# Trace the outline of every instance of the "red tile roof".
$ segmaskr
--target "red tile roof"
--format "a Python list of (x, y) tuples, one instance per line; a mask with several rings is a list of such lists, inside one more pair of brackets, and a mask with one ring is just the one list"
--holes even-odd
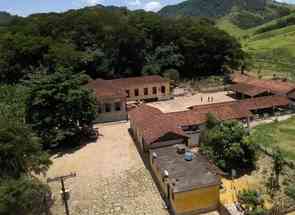
[(135, 77), (118, 79), (108, 80), (112, 85), (122, 88), (127, 89), (125, 88), (129, 88), (141, 86), (147, 84), (163, 83), (167, 83), (168, 81), (164, 79), (160, 76), (156, 75), (150, 75), (152, 76), (147, 76)]
[(268, 90), (267, 89), (244, 83), (239, 83), (237, 84), (231, 85), (229, 88), (229, 90), (236, 92), (243, 93), (241, 94), (247, 95), (253, 97), (259, 95), (263, 93), (268, 92)]
[(179, 112), (169, 113), (164, 113), (153, 107), (146, 105), (141, 105), (141, 106), (129, 112), (129, 117), (136, 125), (141, 131), (146, 144), (151, 144), (156, 141), (161, 137), (168, 133), (172, 133), (180, 135), (186, 138), (186, 135), (181, 128), (182, 126), (197, 125), (201, 124), (206, 123), (207, 119), (207, 113), (212, 112), (220, 120), (240, 119), (252, 116), (252, 115), (248, 110), (242, 109), (237, 108), (236, 105), (224, 105), (224, 107), (204, 108), (200, 111), (191, 111), (191, 110)]
[(235, 101), (212, 104), (195, 106), (190, 107), (191, 110), (179, 112), (168, 113), (164, 113), (159, 110), (158, 109), (144, 104), (134, 109), (129, 112), (129, 117), (136, 125), (138, 129), (142, 132), (144, 140), (147, 145), (152, 144), (167, 133), (173, 133), (185, 137), (187, 136), (181, 128), (182, 126), (199, 125), (207, 122), (207, 114), (210, 113), (214, 114), (216, 118), (221, 121), (237, 119), (242, 119), (253, 116), (250, 111), (268, 108), (285, 106), (289, 105), (289, 99), (285, 96), (264, 96), (266, 97), (261, 97)]
[(295, 89), (295, 84), (286, 81), (274, 80), (263, 80), (257, 79), (254, 77), (248, 75), (244, 75), (236, 73), (231, 76), (232, 83), (242, 83), (254, 86), (258, 88), (263, 88), (275, 94), (286, 94)]
[(136, 124), (143, 134), (143, 136), (145, 143), (150, 144), (151, 144), (158, 140), (159, 138), (168, 133), (173, 133), (181, 136), (186, 137), (186, 135), (183, 131), (176, 123), (172, 118), (166, 117), (164, 113), (163, 113), (159, 110), (150, 106), (144, 104), (139, 107), (134, 109), (129, 112), (129, 118), (134, 121), (135, 125)]
[(126, 95), (125, 91), (119, 88), (112, 85), (108, 82), (102, 79), (91, 80), (87, 85), (87, 87), (94, 90), (97, 98), (108, 97), (126, 97)]
[(167, 113), (165, 115), (173, 120), (178, 126), (182, 126), (197, 125), (205, 123), (207, 120), (207, 115), (203, 114), (204, 113), (199, 113), (191, 111), (183, 111), (179, 112)]
[(247, 109), (239, 106), (240, 105), (236, 102), (225, 102), (223, 103), (219, 103), (206, 105), (194, 106), (189, 108), (198, 113), (206, 114), (210, 113), (214, 114), (216, 118), (222, 121), (226, 120), (241, 119), (245, 118), (250, 117), (252, 116), (251, 112)]
[(150, 84), (167, 83), (168, 81), (157, 75), (151, 75), (153, 76), (149, 76), (135, 77), (118, 79), (108, 80), (98, 79), (91, 81), (86, 86), (92, 89), (96, 92), (96, 94), (97, 98), (106, 97), (126, 97), (126, 92), (125, 90), (129, 88), (140, 87), (146, 84)]
[(267, 96), (247, 99), (228, 102), (205, 105), (195, 106), (190, 107), (190, 109), (199, 112), (213, 112), (214, 114), (214, 111), (220, 112), (224, 111), (228, 108), (233, 108), (237, 110), (238, 109), (243, 111), (249, 111), (262, 109), (276, 107), (288, 106), (290, 102), (286, 96), (281, 96), (278, 95), (274, 96)]
[(290, 103), (289, 98), (288, 100), (287, 96), (267, 96), (263, 97), (259, 97), (251, 99), (247, 99), (238, 101), (241, 107), (253, 111), (251, 110), (267, 109), (265, 108), (279, 107), (288, 106)]

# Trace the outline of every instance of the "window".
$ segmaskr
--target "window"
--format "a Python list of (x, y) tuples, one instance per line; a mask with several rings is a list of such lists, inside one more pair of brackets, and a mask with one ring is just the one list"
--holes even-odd
[(144, 95), (148, 95), (148, 88), (144, 88)]
[(120, 102), (116, 102), (115, 105), (115, 110), (117, 111), (121, 111), (121, 103)]
[(131, 97), (130, 96), (130, 91), (128, 90), (126, 90), (127, 98)]
[(153, 87), (153, 94), (157, 94), (157, 87)]
[(135, 96), (139, 96), (139, 89), (135, 89), (134, 92)]
[(102, 113), (102, 109), (100, 104), (98, 104), (97, 107), (97, 111), (98, 113)]
[(166, 93), (166, 89), (165, 86), (162, 86), (161, 89), (161, 93), (165, 94)]
[(107, 103), (105, 105), (105, 112), (111, 112), (111, 104)]

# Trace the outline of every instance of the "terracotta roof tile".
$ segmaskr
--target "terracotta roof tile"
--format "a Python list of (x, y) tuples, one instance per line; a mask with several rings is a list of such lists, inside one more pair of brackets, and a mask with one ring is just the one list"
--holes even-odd
[(164, 116), (166, 115), (159, 110), (153, 107), (144, 104), (139, 107), (134, 109), (129, 112), (129, 118), (133, 120), (137, 125), (143, 134), (144, 139), (147, 144), (151, 144), (167, 133), (173, 133), (186, 137), (185, 133), (183, 132), (171, 118)]
[(135, 77), (118, 79), (108, 80), (112, 85), (117, 86), (121, 88), (128, 88), (141, 86), (145, 84), (163, 83), (167, 83), (168, 81), (163, 79), (161, 76), (155, 75), (151, 75), (153, 76), (147, 76)]
[(108, 97), (126, 97), (126, 95), (125, 91), (119, 88), (112, 85), (108, 82), (102, 79), (91, 80), (87, 85), (87, 87), (94, 90), (97, 98)]
[(230, 90), (241, 93), (245, 95), (247, 95), (253, 97), (259, 95), (263, 93), (268, 92), (268, 90), (267, 89), (244, 83), (239, 83), (230, 86), (229, 89)]
[(154, 76), (149, 76), (135, 77), (118, 79), (108, 80), (98, 79), (91, 81), (86, 86), (92, 89), (96, 92), (96, 94), (97, 98), (106, 97), (126, 97), (126, 91), (124, 91), (128, 88), (139, 87), (144, 85), (145, 84), (167, 83), (168, 81), (157, 75), (152, 75)]
[(214, 114), (216, 118), (222, 121), (229, 120), (246, 118), (252, 116), (251, 112), (247, 109), (239, 106), (239, 104), (235, 102), (226, 102), (222, 103), (212, 104), (206, 105), (194, 106), (189, 108), (198, 113), (206, 114), (210, 113)]
[(236, 73), (231, 76), (232, 83), (242, 83), (254, 86), (258, 88), (263, 88), (275, 94), (286, 94), (294, 89), (295, 89), (295, 84), (288, 82), (277, 80), (263, 80), (257, 79), (254, 77), (248, 75), (244, 75)]
[(274, 107), (286, 106), (290, 103), (287, 97), (285, 96), (281, 96), (278, 95), (274, 96), (267, 96), (247, 99), (228, 102), (212, 104), (207, 105), (195, 106), (190, 107), (190, 110), (191, 109), (198, 112), (213, 112), (215, 111), (220, 112), (225, 111), (229, 107), (233, 108), (237, 110), (239, 109), (245, 111), (257, 110), (262, 109)]

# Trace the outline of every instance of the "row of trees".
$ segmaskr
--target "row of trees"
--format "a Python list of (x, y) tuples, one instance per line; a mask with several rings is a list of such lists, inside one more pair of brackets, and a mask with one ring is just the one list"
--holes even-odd
[(0, 33), (0, 81), (7, 83), (16, 83), (23, 79), (28, 79), (38, 68), (43, 67), (52, 72), (59, 66), (70, 67), (76, 72), (84, 71), (93, 78), (109, 78), (131, 76), (146, 74), (163, 74), (171, 69), (178, 71), (181, 77), (193, 77), (201, 75), (220, 74), (224, 68), (238, 68), (244, 60), (244, 54), (237, 40), (215, 27), (209, 20), (193, 18), (181, 18), (177, 19), (165, 18), (153, 13), (138, 11), (133, 12), (122, 9), (106, 9), (93, 7), (59, 14), (54, 13), (33, 15), (26, 18), (15, 18), (13, 22)]

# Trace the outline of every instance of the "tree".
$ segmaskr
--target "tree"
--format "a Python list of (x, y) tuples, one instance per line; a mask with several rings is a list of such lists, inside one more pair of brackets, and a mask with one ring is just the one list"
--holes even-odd
[(201, 75), (220, 74), (224, 73), (224, 68), (237, 69), (242, 65), (246, 57), (238, 41), (223, 31), (216, 28), (213, 22), (206, 19), (199, 19), (186, 17), (175, 19), (162, 17), (155, 13), (149, 13), (142, 11), (128, 11), (120, 9), (110, 10), (106, 8), (86, 8), (58, 14), (38, 14), (24, 18), (20, 17), (1, 30), (0, 39), (0, 82), (7, 83), (19, 83), (24, 79), (26, 79), (40, 67), (45, 67), (52, 72), (60, 66), (71, 67), (76, 74), (82, 71), (94, 78), (114, 78), (140, 75), (148, 70), (146, 67), (155, 69), (152, 73), (160, 74), (171, 69), (176, 69), (179, 73), (181, 78), (189, 78)]
[(46, 76), (38, 80), (32, 81), (31, 86), (30, 95), (27, 100), (26, 105), (26, 120), (42, 139), (45, 148), (54, 145), (71, 145), (79, 143), (80, 139), (80, 135), (83, 127), (91, 127), (92, 123), (96, 116), (96, 102), (94, 94), (89, 90), (83, 86), (88, 80), (86, 76), (81, 74), (73, 75), (69, 69), (60, 68), (52, 74)]
[(257, 158), (257, 148), (256, 144), (247, 140), (247, 133), (245, 129), (242, 124), (236, 121), (226, 121), (228, 122), (217, 123), (214, 127), (214, 124), (208, 128), (204, 135), (206, 135), (201, 146), (202, 151), (211, 159), (215, 162), (217, 166), (226, 171), (230, 171), (232, 169), (236, 169), (238, 170), (247, 167), (253, 167)]
[(11, 215), (21, 214), (24, 215), (37, 215), (44, 214), (48, 209), (51, 205), (46, 205), (45, 199), (46, 199), (50, 196), (50, 192), (49, 187), (41, 182), (35, 178), (24, 176), (20, 177), (22, 178), (16, 179), (8, 178), (4, 179), (0, 179), (0, 214)]
[(268, 214), (266, 209), (264, 209), (264, 201), (262, 198), (260, 193), (255, 190), (245, 190), (241, 192), (240, 192), (238, 196), (239, 202), (244, 205), (246, 209), (245, 214), (248, 215), (264, 215)]
[(51, 163), (48, 154), (42, 150), (42, 146), (40, 143), (40, 139), (34, 134), (30, 128), (22, 123), (14, 122), (12, 118), (11, 121), (8, 121), (4, 118), (0, 118), (0, 166), (1, 170), (0, 174), (0, 178), (10, 177), (17, 178), (24, 174), (30, 175), (32, 172), (37, 174), (45, 172)]
[(290, 185), (286, 188), (285, 192), (287, 195), (288, 196), (295, 201), (295, 185), (293, 184), (291, 185)]
[(28, 90), (25, 86), (21, 85), (1, 85), (0, 88), (0, 116), (2, 119), (5, 118), (3, 121), (8, 120), (6, 121), (11, 121), (13, 120), (22, 123), (24, 122), (25, 114), (25, 101), (28, 94)]
[(245, 190), (240, 193), (239, 194), (239, 201), (243, 204), (245, 204), (251, 208), (254, 209), (263, 204), (263, 200), (261, 198), (260, 194), (255, 190)]
[(163, 77), (174, 82), (175, 82), (179, 81), (180, 77), (180, 76), (179, 72), (175, 69), (170, 69), (166, 70), (163, 74)]
[(172, 43), (171, 44), (157, 47), (152, 55), (149, 55), (146, 57), (147, 65), (157, 65), (160, 69), (161, 72), (164, 72), (165, 70), (172, 69), (178, 69), (182, 66), (184, 65), (184, 58), (182, 54), (180, 54), (180, 51), (178, 47)]
[[(16, 111), (16, 107), (22, 107), (24, 104), (17, 104), (18, 102), (22, 103), (22, 99), (8, 100), (12, 97), (8, 97), (7, 100), (1, 100), (1, 107), (5, 109), (0, 116), (0, 200), (0, 214), (15, 215), (13, 214), (36, 215), (42, 214), (46, 209), (44, 204), (45, 196), (49, 196), (50, 192), (49, 188), (38, 180), (32, 175), (36, 174), (45, 173), (51, 163), (49, 156), (46, 152), (42, 150), (42, 146), (38, 137), (33, 132), (30, 127), (24, 124), (23, 115), (24, 114), (23, 110)], [(11, 94), (8, 92), (18, 92), (17, 87), (11, 87), (6, 86), (5, 90), (1, 89), (0, 92), (6, 92), (6, 96)], [(20, 95), (19, 92), (15, 95)]]
[(272, 157), (273, 165), (273, 170), (275, 177), (275, 187), (278, 188), (279, 188), (280, 184), (279, 178), (280, 180), (280, 175), (282, 172), (285, 164), (285, 160), (281, 151), (278, 147), (277, 147), (273, 149)]

